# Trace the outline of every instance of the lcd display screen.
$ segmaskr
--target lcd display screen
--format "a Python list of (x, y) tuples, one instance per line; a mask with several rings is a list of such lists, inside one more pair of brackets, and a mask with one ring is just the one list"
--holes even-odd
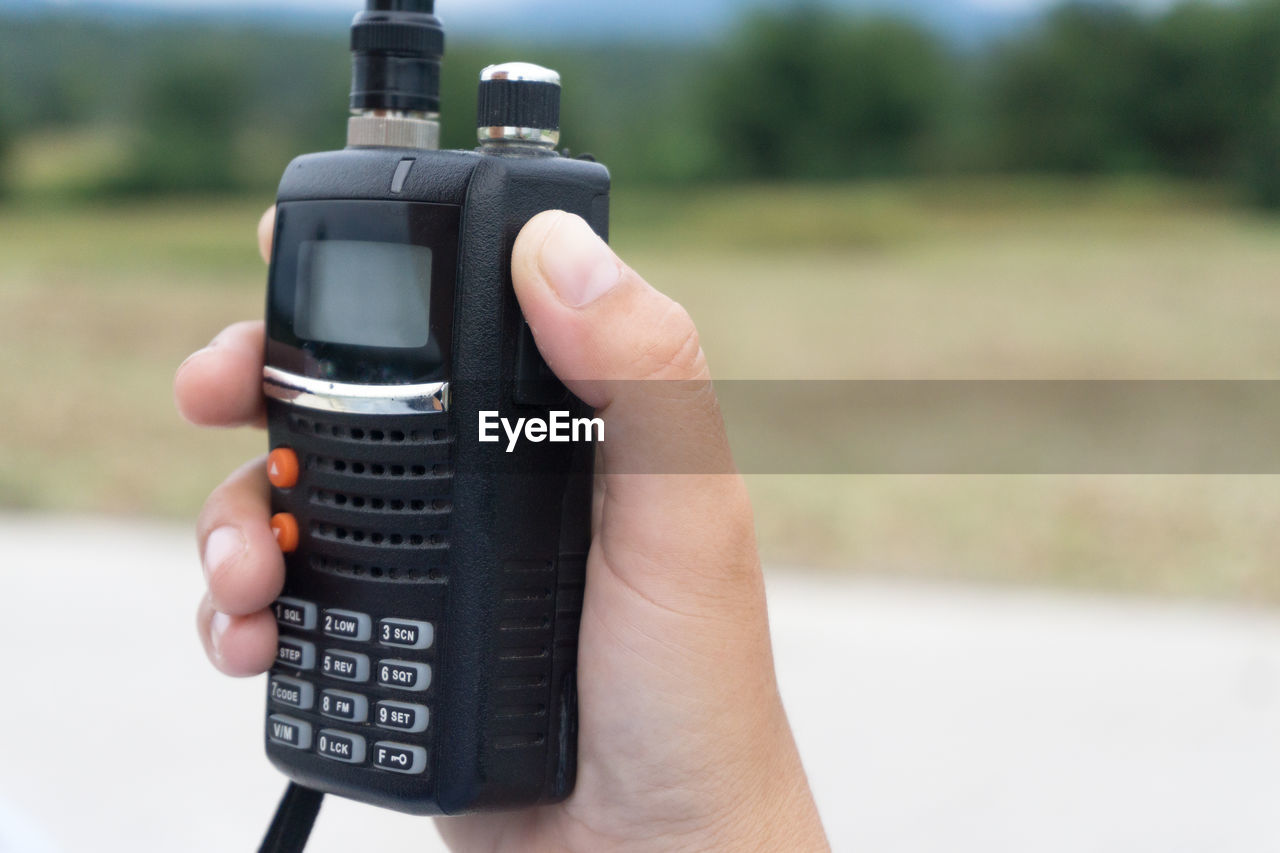
[(321, 343), (395, 349), (425, 348), (430, 339), (431, 280), (433, 256), (431, 248), (412, 244), (332, 240), (313, 240), (300, 243), (294, 326), (298, 338)]

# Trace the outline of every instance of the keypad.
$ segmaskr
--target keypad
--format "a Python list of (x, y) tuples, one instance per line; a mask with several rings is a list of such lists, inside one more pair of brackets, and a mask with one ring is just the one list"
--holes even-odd
[(276, 667), (269, 679), (268, 739), (273, 743), (374, 772), (419, 775), (427, 773), (435, 635), (435, 622), (350, 609), (325, 609), (300, 598), (280, 598), (272, 609), (281, 628)]

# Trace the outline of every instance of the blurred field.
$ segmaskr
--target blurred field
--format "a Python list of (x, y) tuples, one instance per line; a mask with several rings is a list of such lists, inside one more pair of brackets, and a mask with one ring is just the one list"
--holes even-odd
[[(1280, 371), (1280, 223), (1240, 212), (1202, 188), (1144, 183), (876, 183), (838, 188), (747, 188), (683, 193), (618, 191), (614, 240), (635, 266), (689, 307), (701, 327), (712, 367), (723, 378), (1275, 378)], [(176, 364), (230, 321), (260, 315), (264, 274), (253, 244), (253, 225), (269, 198), (87, 207), (0, 208), (0, 368), (6, 400), (0, 435), (0, 506), (30, 509), (194, 516), (204, 495), (230, 468), (262, 450), (260, 435), (198, 433), (177, 422), (168, 386)], [(1253, 600), (1279, 600), (1280, 479), (1265, 477), (829, 477), (752, 477), (766, 560), (895, 575), (924, 575)]]

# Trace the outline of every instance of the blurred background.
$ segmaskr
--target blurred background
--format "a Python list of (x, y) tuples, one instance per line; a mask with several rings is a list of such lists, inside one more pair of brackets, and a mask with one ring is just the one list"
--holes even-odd
[[(445, 144), (470, 147), (476, 73), (487, 62), (518, 57), (559, 67), (566, 80), (565, 144), (608, 162), (616, 177), (614, 241), (632, 263), (694, 312), (718, 377), (750, 379), (825, 378), (1272, 379), (1280, 362), (1280, 300), (1274, 292), (1280, 232), (1280, 2), (1055, 4), (1010, 0), (750, 4), (738, 1), (626, 4), (441, 1), (437, 10), (451, 33), (445, 77)], [(0, 8), (0, 350), (7, 413), (0, 425), (0, 505), (16, 509), (190, 518), (225, 471), (262, 449), (259, 435), (202, 435), (178, 423), (167, 390), (173, 368), (228, 322), (260, 315), (265, 273), (254, 251), (253, 226), (293, 154), (342, 146), (349, 73), (345, 28), (357, 0), (273, 4), (6, 0)], [(954, 578), (1255, 601), (1280, 598), (1280, 574), (1270, 569), (1279, 541), (1280, 481), (1259, 477), (829, 477), (753, 477), (766, 560), (843, 572)]]
[[(1058, 4), (1036, 0), (847, 0), (843, 2), (438, 0), (450, 38), (444, 74), (446, 146), (471, 146), (476, 73), (489, 62), (522, 59), (558, 67), (565, 79), (564, 144), (596, 155), (614, 171), (614, 241), (627, 260), (694, 314), (715, 374), (723, 379), (1276, 379), (1280, 355), (1280, 0)], [(261, 434), (199, 432), (180, 423), (169, 395), (174, 368), (228, 323), (261, 315), (265, 278), (253, 231), (292, 155), (343, 145), (349, 72), (346, 28), (359, 0), (0, 0), (0, 647), (10, 679), (44, 690), (43, 719), (66, 754), (51, 759), (39, 736), (0, 743), (0, 791), (69, 849), (251, 850), (280, 782), (260, 757), (261, 687), (224, 684), (202, 662), (189, 622), (201, 583), (189, 530), (205, 495), (234, 467), (265, 450)], [(1280, 478), (1263, 476), (752, 476), (784, 694), (837, 850), (1275, 850), (1274, 804), (1280, 791), (1280, 629), (1269, 608), (1280, 601)], [(423, 836), (423, 824), (334, 803), (323, 849), (369, 849)], [(0, 851), (46, 849), (11, 839), (22, 820), (0, 814)], [(10, 703), (9, 731), (27, 731), (27, 703)], [(165, 769), (142, 746), (167, 749)], [(85, 726), (86, 696), (102, 721)], [(48, 661), (81, 667), (72, 679)]]

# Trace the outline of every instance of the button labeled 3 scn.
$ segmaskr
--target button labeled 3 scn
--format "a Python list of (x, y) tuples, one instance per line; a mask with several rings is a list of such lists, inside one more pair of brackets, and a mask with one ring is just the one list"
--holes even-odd
[(428, 622), (400, 619), (385, 619), (380, 622), (379, 629), (379, 642), (383, 645), (411, 649), (426, 649), (432, 645), (434, 637), (434, 629), (432, 624)]

